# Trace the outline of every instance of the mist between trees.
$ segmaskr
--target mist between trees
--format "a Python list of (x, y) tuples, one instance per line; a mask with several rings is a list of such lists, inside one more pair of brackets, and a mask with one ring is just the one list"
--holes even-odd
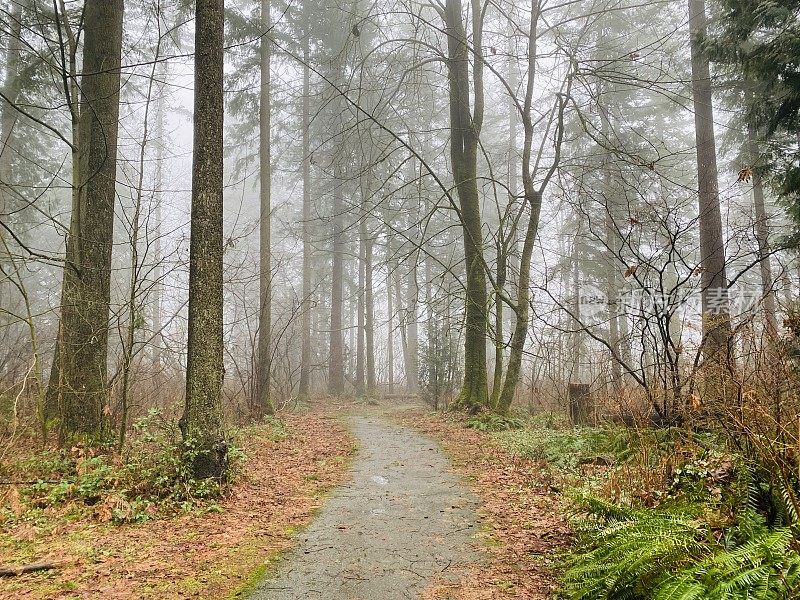
[(800, 281), (791, 219), (778, 199), (792, 200), (797, 118), (791, 86), (738, 46), (756, 27), (795, 23), (791, 7), (762, 23), (746, 23), (745, 3), (611, 0), (518, 2), (500, 1), (281, 2), (276, 0), (113, 0), (0, 1), (2, 80), (0, 140), (2, 427), (12, 437), (34, 429), (61, 441), (112, 439), (122, 447), (130, 424), (153, 407), (179, 419), (184, 438), (199, 443), (196, 473), (217, 476), (224, 470), (225, 423), (255, 418), (312, 397), (420, 395), (436, 406), (507, 412), (564, 408), (571, 383), (590, 386), (592, 419), (613, 415), (672, 423), (691, 418), (726, 421), (728, 400), (755, 397), (770, 426), (786, 427), (797, 415), (793, 305)]

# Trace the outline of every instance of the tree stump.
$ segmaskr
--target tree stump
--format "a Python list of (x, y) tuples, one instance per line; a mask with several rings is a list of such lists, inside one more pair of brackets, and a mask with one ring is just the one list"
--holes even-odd
[(590, 384), (572, 383), (568, 387), (569, 412), (571, 421), (574, 426), (586, 426), (591, 424), (592, 403), (591, 399)]

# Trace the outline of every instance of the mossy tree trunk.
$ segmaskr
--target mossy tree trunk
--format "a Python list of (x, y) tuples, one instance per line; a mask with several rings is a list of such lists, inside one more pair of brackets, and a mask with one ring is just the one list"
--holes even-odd
[(196, 6), (194, 128), (189, 286), (187, 375), (185, 408), (181, 423), (187, 454), (192, 460), (193, 474), (198, 478), (221, 478), (225, 475), (227, 452), (222, 418), (223, 352), (223, 76), (224, 0), (198, 0)]
[(107, 401), (107, 354), (109, 323), (110, 288), (115, 198), (121, 57), (124, 7), (122, 0), (87, 0), (84, 11), (83, 69), (78, 130), (77, 192), (74, 197), (63, 282), (57, 381), (50, 382), (56, 389), (61, 441), (67, 443), (76, 438), (96, 440), (103, 434)]
[[(451, 134), (450, 149), (452, 169), (459, 202), (463, 237), (466, 277), (465, 310), (464, 380), (461, 391), (454, 404), (454, 408), (468, 408), (488, 405), (488, 383), (486, 359), (487, 297), (479, 194), (477, 184), (477, 156), (479, 137), (483, 119), (483, 68), (481, 48), (482, 15), (477, 1), (473, 0), (473, 35), (471, 52), (462, 19), (462, 5), (460, 0), (448, 0), (444, 11), (446, 32), (448, 41), (448, 75), (450, 130)], [(470, 55), (474, 56), (473, 78), (474, 88), (474, 107), (471, 111), (469, 60)]]
[(532, 149), (534, 126), (532, 115), (533, 93), (535, 80), (537, 53), (537, 30), (540, 13), (540, 4), (534, 3), (532, 7), (528, 38), (528, 61), (531, 66), (528, 71), (525, 96), (522, 108), (521, 115), (524, 131), (524, 141), (521, 166), (524, 196), (523, 210), (528, 209), (528, 218), (519, 265), (518, 293), (514, 309), (516, 320), (510, 344), (510, 352), (503, 387), (495, 408), (500, 414), (508, 414), (520, 380), (522, 360), (528, 332), (530, 303), (530, 273), (533, 250), (538, 234), (542, 204), (544, 193), (559, 164), (563, 142), (565, 97), (569, 97), (571, 89), (571, 74), (567, 73), (567, 78), (564, 95), (557, 98), (557, 106), (555, 112), (555, 153), (548, 171), (544, 174), (538, 188), (535, 184), (532, 168)]

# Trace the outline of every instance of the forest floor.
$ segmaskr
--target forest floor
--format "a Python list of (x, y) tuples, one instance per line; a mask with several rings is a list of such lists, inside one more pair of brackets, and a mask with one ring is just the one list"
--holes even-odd
[(386, 401), (377, 406), (363, 403), (328, 401), (299, 414), (284, 414), (288, 435), (280, 440), (257, 435), (244, 447), (248, 457), (237, 482), (215, 509), (117, 526), (94, 515), (74, 518), (71, 511), (52, 511), (33, 520), (20, 519), (0, 525), (0, 565), (48, 561), (59, 567), (46, 572), (0, 579), (0, 599), (29, 598), (37, 600), (179, 598), (278, 600), (308, 598), (386, 600), (417, 597), (428, 600), (541, 599), (553, 597), (557, 579), (554, 569), (559, 553), (570, 544), (570, 533), (565, 521), (566, 507), (545, 463), (508, 453), (491, 434), (469, 429), (456, 416), (433, 413), (421, 405)]
[(285, 415), (287, 435), (280, 440), (254, 434), (244, 447), (247, 458), (236, 483), (224, 499), (207, 511), (194, 510), (171, 518), (157, 518), (140, 523), (115, 525), (96, 513), (77, 516), (74, 507), (64, 506), (29, 519), (23, 517), (9, 524), (0, 522), (0, 565), (18, 565), (35, 562), (52, 562), (58, 567), (49, 571), (0, 579), (0, 599), (90, 600), (206, 598), (216, 600), (240, 596), (255, 585), (281, 553), (292, 546), (295, 533), (310, 522), (329, 490), (345, 479), (354, 449), (353, 439), (339, 420), (314, 413)]

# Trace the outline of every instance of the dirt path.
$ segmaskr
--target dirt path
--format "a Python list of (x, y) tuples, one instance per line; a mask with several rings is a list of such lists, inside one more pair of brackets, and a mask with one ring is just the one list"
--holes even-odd
[(352, 481), (339, 489), (325, 505), (317, 519), (300, 535), (298, 548), (286, 557), (276, 578), (263, 582), (250, 598), (257, 600), (319, 599), (342, 600), (390, 600), (416, 597), (432, 580), (455, 575), (459, 567), (480, 558), (475, 548), (476, 502), (467, 488), (451, 471), (450, 464), (434, 442), (411, 429), (391, 424), (379, 416), (351, 417), (352, 431), (359, 439), (360, 451), (354, 462)]

